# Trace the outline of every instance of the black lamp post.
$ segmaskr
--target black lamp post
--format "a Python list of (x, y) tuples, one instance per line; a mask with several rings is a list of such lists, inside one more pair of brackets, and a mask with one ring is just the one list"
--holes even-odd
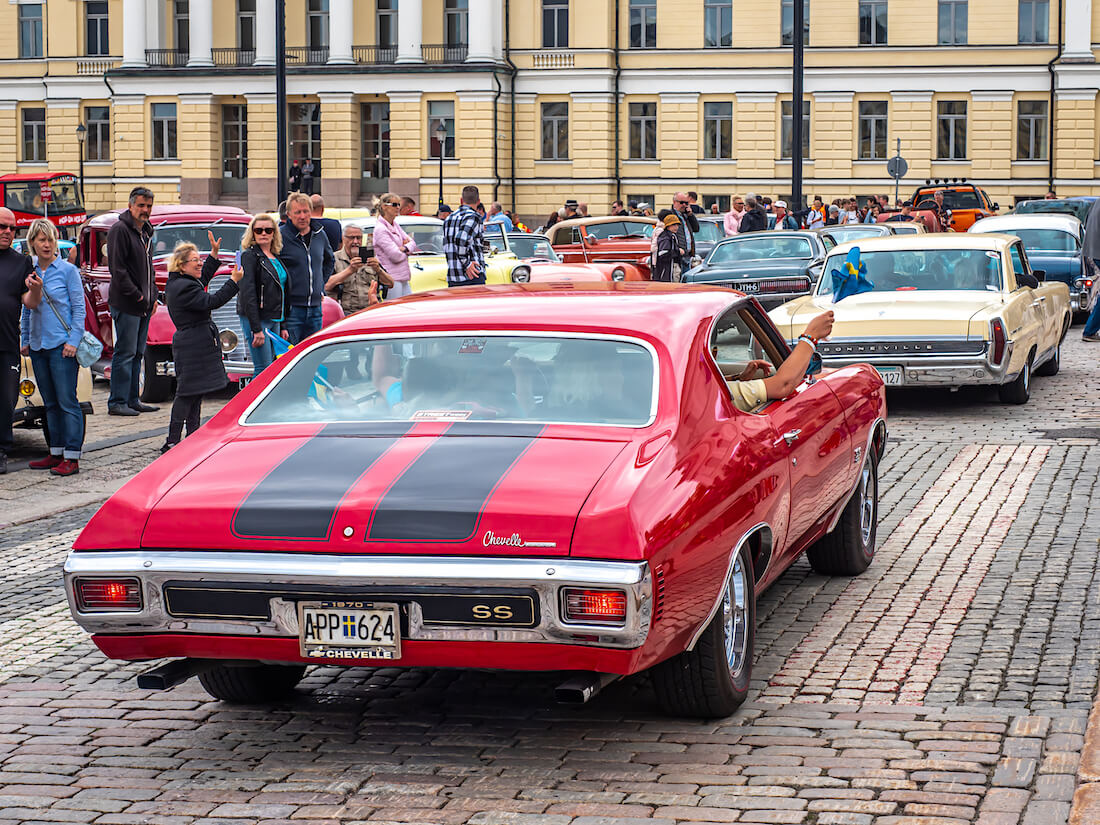
[(84, 185), (84, 149), (87, 130), (83, 123), (79, 123), (75, 130), (78, 142), (79, 156), (78, 165), (79, 163), (79, 189), (82, 206), (85, 198)]
[(445, 146), (447, 135), (447, 130), (443, 119), (440, 119), (435, 130), (434, 129), (439, 148), (439, 195), (437, 209), (437, 214), (444, 204), (443, 185), (443, 160), (445, 152)]

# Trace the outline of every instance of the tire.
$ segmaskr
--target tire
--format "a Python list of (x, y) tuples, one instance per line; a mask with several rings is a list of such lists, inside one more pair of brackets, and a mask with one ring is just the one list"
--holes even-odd
[(1029, 355), (1024, 367), (1016, 379), (1010, 383), (999, 386), (998, 391), (1000, 400), (1004, 403), (1019, 404), (1026, 404), (1030, 397), (1030, 384), (1033, 355)]
[[(50, 432), (47, 418), (44, 415), (41, 420), (44, 439), (48, 449), (50, 445)], [(87, 420), (87, 415), (86, 413), (82, 415), (82, 422), (81, 443), (83, 444), (86, 438)]]
[(1034, 374), (1038, 376), (1053, 376), (1059, 373), (1060, 367), (1060, 352), (1062, 340), (1059, 340), (1052, 356), (1035, 370)]
[(651, 673), (659, 704), (666, 713), (676, 716), (703, 718), (721, 718), (731, 715), (746, 699), (751, 677), (754, 649), (755, 623), (755, 587), (749, 543), (747, 541), (738, 552), (725, 587), (718, 611), (699, 639), (694, 649), (685, 651), (655, 667)]
[(872, 447), (862, 469), (856, 489), (846, 504), (835, 528), (808, 548), (806, 554), (811, 566), (818, 574), (848, 576), (859, 575), (867, 569), (874, 557), (877, 533), (878, 499), (877, 455)]
[(144, 353), (142, 364), (142, 382), (141, 401), (148, 403), (162, 402), (170, 398), (173, 392), (173, 383), (174, 379), (170, 376), (160, 376), (156, 374), (156, 362), (170, 357), (170, 350), (166, 347), (147, 347)]
[(283, 698), (292, 692), (301, 679), (306, 669), (306, 665), (278, 665), (257, 664), (240, 666), (217, 665), (199, 674), (200, 683), (207, 693), (216, 699), (235, 704), (260, 704)]

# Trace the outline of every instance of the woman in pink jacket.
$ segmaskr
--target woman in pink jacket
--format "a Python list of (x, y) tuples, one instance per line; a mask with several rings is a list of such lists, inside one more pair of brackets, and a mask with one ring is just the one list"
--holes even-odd
[(396, 224), (401, 204), (400, 198), (391, 192), (381, 197), (379, 208), (379, 216), (373, 231), (373, 240), (375, 255), (386, 272), (393, 278), (394, 284), (388, 291), (387, 298), (398, 298), (411, 294), (410, 282), (411, 274), (408, 259), (410, 253), (420, 251), (413, 239)]
[(731, 236), (738, 233), (741, 220), (744, 214), (744, 204), (743, 199), (739, 196), (733, 196), (731, 203), (731, 210), (724, 215), (724, 228), (726, 236)]

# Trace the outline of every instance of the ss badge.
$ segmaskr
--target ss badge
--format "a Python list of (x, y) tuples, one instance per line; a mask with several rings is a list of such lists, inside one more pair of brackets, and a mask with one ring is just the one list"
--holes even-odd
[(513, 612), (511, 607), (507, 605), (497, 605), (493, 606), (482, 604), (473, 606), (472, 611), (473, 618), (481, 620), (493, 619), (505, 621), (509, 620), (513, 618)]

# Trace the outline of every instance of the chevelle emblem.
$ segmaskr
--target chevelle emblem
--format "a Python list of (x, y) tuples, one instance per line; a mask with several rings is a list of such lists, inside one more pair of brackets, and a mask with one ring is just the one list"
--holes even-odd
[(491, 531), (487, 531), (483, 536), (482, 542), (484, 547), (497, 546), (522, 547), (556, 547), (556, 542), (550, 541), (526, 541), (517, 533), (513, 533), (509, 536), (500, 536), (495, 534)]

